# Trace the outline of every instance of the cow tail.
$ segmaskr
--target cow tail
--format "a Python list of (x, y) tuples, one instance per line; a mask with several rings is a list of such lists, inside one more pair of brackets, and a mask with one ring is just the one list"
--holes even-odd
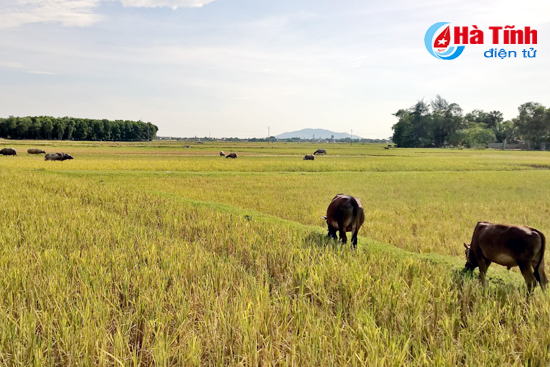
[(357, 215), (357, 213), (358, 205), (355, 198), (353, 196), (351, 199), (351, 204), (353, 209), (353, 213), (354, 219)]
[(545, 264), (543, 263), (544, 261), (545, 245), (546, 241), (545, 237), (543, 233), (537, 230), (535, 231), (540, 235), (541, 239), (541, 255), (539, 259), (539, 261), (534, 270), (537, 274), (541, 264)]
[(357, 227), (357, 223), (359, 219), (358, 218), (359, 204), (357, 202), (355, 198), (352, 198), (353, 215), (355, 219), (356, 223), (356, 227)]

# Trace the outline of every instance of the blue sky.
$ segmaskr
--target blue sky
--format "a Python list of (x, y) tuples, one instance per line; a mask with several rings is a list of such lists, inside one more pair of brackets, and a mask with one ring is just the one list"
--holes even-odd
[[(328, 1), (138, 0), (2, 0), (0, 6), (0, 116), (50, 115), (150, 121), (160, 127), (159, 136), (263, 137), (270, 125), (272, 135), (304, 128), (322, 128), (338, 131), (352, 131), (362, 137), (385, 138), (392, 134), (391, 126), (397, 121), (392, 113), (412, 105), (419, 99), (431, 100), (438, 94), (468, 111), (476, 109), (503, 111), (505, 119), (515, 118), (519, 104), (534, 100), (550, 107), (550, 94), (547, 83), (550, 72), (549, 44), (550, 2), (527, 0), (520, 7), (516, 1)], [(492, 25), (532, 26), (538, 31), (537, 57), (533, 59), (485, 59), (482, 53), (492, 45), (469, 45), (460, 57), (452, 61), (437, 60), (426, 51), (422, 39), (430, 25), (446, 20), (454, 25), (476, 25), (485, 30)], [(508, 50), (520, 50), (525, 47), (509, 45)]]

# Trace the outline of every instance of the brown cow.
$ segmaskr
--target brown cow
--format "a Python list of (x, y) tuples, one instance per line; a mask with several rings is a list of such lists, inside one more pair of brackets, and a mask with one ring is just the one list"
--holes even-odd
[(472, 270), (479, 266), (480, 270), (480, 281), (485, 285), (485, 278), (488, 267), (493, 262), (505, 266), (509, 269), (515, 266), (519, 266), (528, 288), (529, 293), (535, 287), (538, 281), (544, 291), (548, 282), (544, 269), (545, 235), (536, 229), (524, 226), (514, 226), (484, 222), (477, 222), (470, 245), (464, 244), (466, 248), (465, 252), (467, 261), (465, 265), (465, 269)]
[(219, 156), (225, 156), (225, 153), (222, 151), (220, 151), (219, 154)]
[(315, 156), (310, 154), (306, 155), (305, 156), (303, 159), (304, 160), (314, 160), (315, 158)]
[(4, 148), (0, 150), (0, 154), (5, 155), (10, 155), (17, 156), (16, 150), (12, 148)]
[(34, 148), (28, 149), (28, 154), (44, 154), (47, 153), (43, 150), (38, 149)]
[(327, 209), (327, 215), (323, 217), (326, 221), (328, 226), (328, 236), (332, 238), (336, 239), (336, 232), (338, 229), (340, 239), (344, 245), (347, 241), (346, 232), (352, 232), (352, 245), (355, 249), (357, 245), (357, 234), (365, 219), (364, 214), (363, 207), (361, 199), (352, 196), (341, 194), (337, 194), (332, 200)]
[(233, 159), (237, 158), (237, 154), (235, 153), (231, 153), (227, 155), (226, 154), (226, 158), (233, 158)]

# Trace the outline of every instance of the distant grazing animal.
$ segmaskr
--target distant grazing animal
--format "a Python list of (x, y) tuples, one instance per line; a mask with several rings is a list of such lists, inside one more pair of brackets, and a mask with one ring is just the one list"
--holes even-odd
[(222, 151), (220, 151), (219, 155), (221, 156), (225, 156), (225, 153)]
[(67, 160), (74, 159), (71, 155), (64, 153), (50, 153), (45, 155), (45, 160), (48, 161), (48, 160), (55, 161), (62, 161)]
[(233, 158), (233, 159), (237, 158), (237, 154), (235, 153), (231, 153), (228, 155), (226, 155), (226, 158)]
[(320, 154), (327, 154), (326, 149), (320, 149), (316, 150), (313, 154), (315, 155)]
[(5, 155), (10, 155), (17, 156), (16, 150), (12, 148), (4, 148), (0, 150), (0, 154)]
[(310, 154), (306, 155), (305, 156), (303, 159), (304, 160), (314, 160), (315, 156)]
[(44, 154), (47, 153), (43, 150), (32, 148), (27, 150), (28, 154)]
[(390, 147), (384, 147), (384, 149), (390, 149)]
[(363, 205), (361, 199), (352, 196), (341, 194), (337, 194), (332, 200), (327, 209), (327, 215), (323, 217), (326, 221), (328, 226), (328, 236), (332, 238), (336, 239), (336, 231), (339, 231), (339, 237), (344, 245), (347, 241), (346, 232), (352, 232), (352, 245), (355, 249), (357, 246), (357, 234), (365, 219), (364, 214)]
[(479, 266), (480, 272), (480, 281), (485, 285), (485, 278), (488, 267), (493, 262), (505, 266), (509, 269), (518, 265), (526, 282), (529, 293), (535, 287), (538, 281), (544, 291), (548, 281), (544, 269), (545, 235), (536, 229), (524, 226), (514, 226), (484, 222), (477, 222), (470, 246), (464, 242), (466, 259), (465, 269), (472, 270)]
[(191, 148), (189, 147), (191, 146), (188, 145), (184, 146), (184, 148)]

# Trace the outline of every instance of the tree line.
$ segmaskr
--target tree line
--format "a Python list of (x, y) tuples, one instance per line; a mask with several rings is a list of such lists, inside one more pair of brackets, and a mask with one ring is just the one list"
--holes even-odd
[(400, 147), (440, 147), (449, 145), (470, 147), (485, 146), (494, 142), (504, 142), (511, 143), (521, 140), (528, 143), (534, 149), (544, 149), (550, 141), (550, 110), (539, 103), (529, 102), (521, 105), (518, 109), (519, 113), (517, 117), (504, 121), (502, 113), (498, 111), (492, 111), (488, 112), (477, 109), (465, 114), (457, 103), (449, 103), (438, 94), (435, 99), (428, 103), (423, 100), (418, 101), (415, 105), (407, 109), (401, 109), (394, 114), (399, 120), (392, 128), (394, 132), (392, 139), (395, 144)]
[(0, 118), (0, 138), (13, 139), (81, 140), (102, 141), (150, 141), (154, 139), (158, 130), (157, 126), (149, 122), (122, 120), (116, 120), (112, 121), (104, 119), (100, 120), (96, 119), (86, 119), (67, 117), (58, 118), (46, 116), (26, 117), (17, 117), (11, 116), (7, 118)]

